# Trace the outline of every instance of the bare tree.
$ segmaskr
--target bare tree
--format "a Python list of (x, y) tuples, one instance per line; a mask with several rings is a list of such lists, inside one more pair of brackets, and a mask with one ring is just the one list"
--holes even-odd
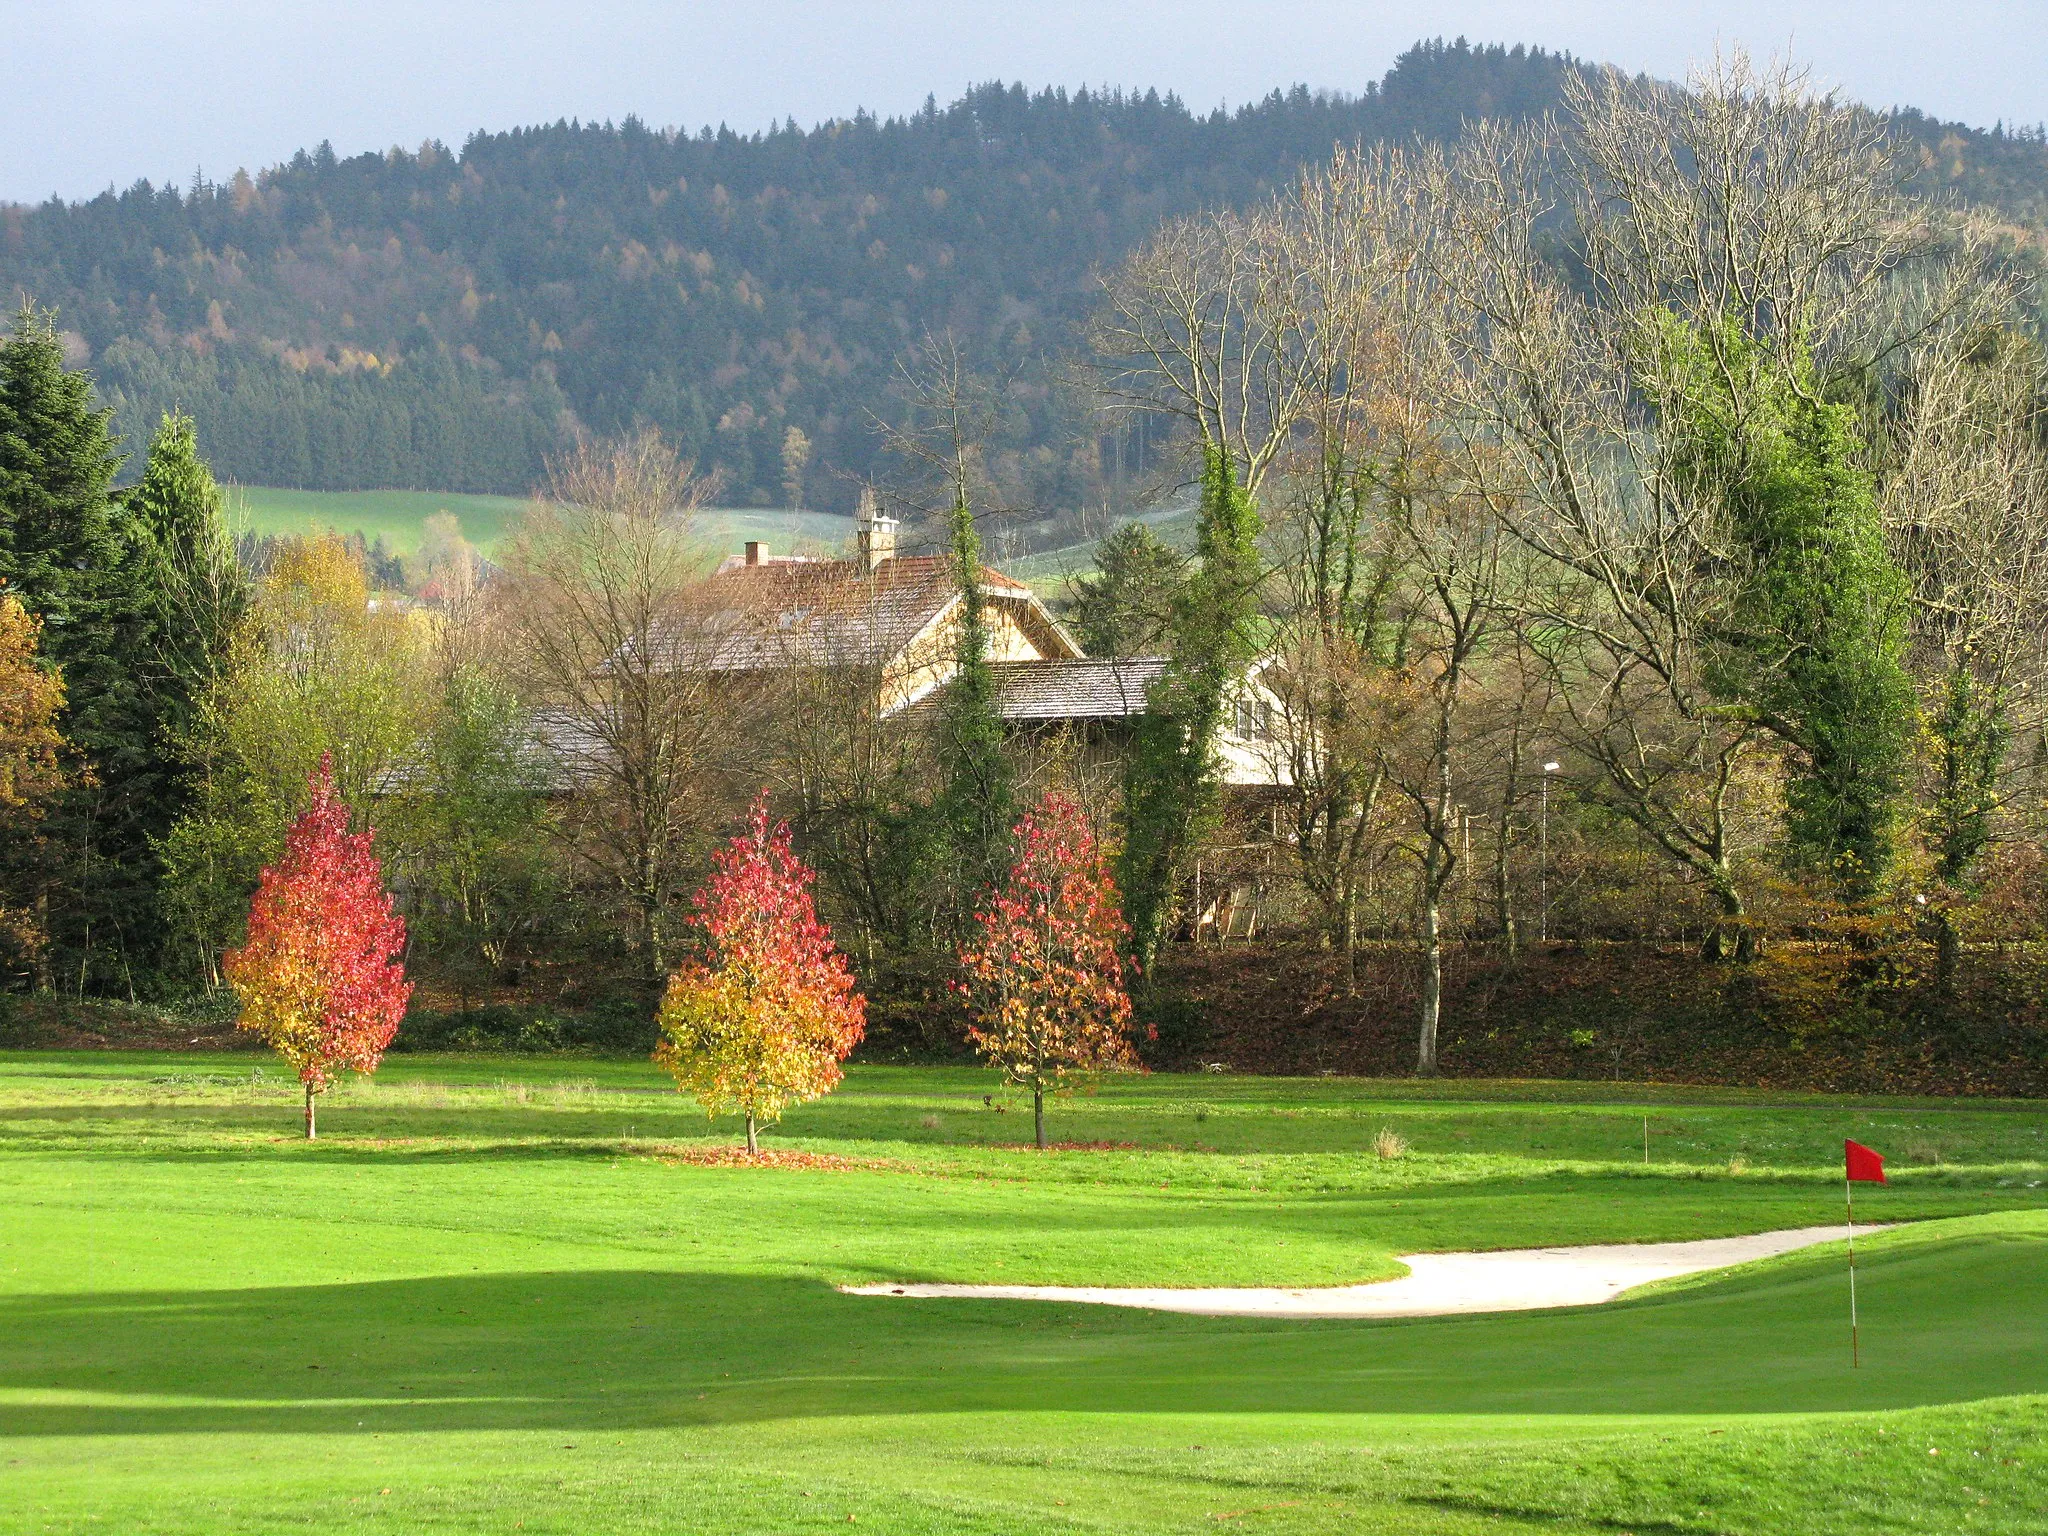
[[(1865, 371), (1954, 314), (1972, 291), (1971, 263), (1950, 260), (1943, 229), (1901, 195), (1901, 174), (1880, 121), (1816, 93), (1788, 66), (1759, 69), (1737, 54), (1695, 75), (1685, 91), (1613, 75), (1568, 80), (1570, 119), (1564, 129), (1477, 127), (1441, 169), (1429, 194), (1445, 230), (1433, 256), (1456, 303), (1446, 313), (1463, 356), (1454, 415), (1501, 519), (1550, 573), (1535, 591), (1529, 630), (1555, 671), (1568, 744), (1599, 773), (1580, 790), (1604, 802), (1712, 892), (1720, 914), (1704, 944), (1710, 957), (1747, 956), (1753, 946), (1739, 864), (1747, 839), (1761, 831), (1754, 760), (1773, 724), (1715, 682), (1714, 665), (1748, 569), (1714, 486), (1688, 470), (1679, 422), (1687, 368), (1666, 338), (1675, 322), (1704, 349), (1738, 420), (1787, 382), (1807, 390), (1813, 377)], [(1546, 256), (1550, 232), (1567, 221), (1579, 233), (1588, 283), (1576, 290)], [(1889, 296), (1914, 271), (1936, 276), (1909, 313)]]
[(2048, 386), (2038, 348), (2011, 331), (1975, 327), (1956, 331), (1915, 352), (1891, 447), (1893, 461), (1884, 480), (1888, 540), (1913, 583), (1915, 658), (1923, 696), (1927, 758), (1921, 824), (1934, 882), (1926, 896), (1936, 944), (1938, 985), (1952, 987), (1962, 948), (1952, 909), (1965, 899), (2017, 784), (2014, 742), (2042, 724), (2044, 639), (2048, 626)]
[(1367, 347), (1360, 331), (1377, 322), (1368, 300), (1390, 270), (1402, 266), (1402, 252), (1384, 240), (1391, 198), (1398, 198), (1403, 162), (1398, 153), (1340, 151), (1331, 166), (1307, 173), (1283, 194), (1247, 213), (1223, 212), (1176, 218), (1103, 280), (1104, 301), (1090, 328), (1100, 395), (1113, 409), (1177, 418), (1191, 428), (1191, 438), (1227, 453), (1245, 490), (1258, 496), (1271, 474), (1288, 473), (1305, 437), (1325, 446), (1353, 426), (1369, 379), (1357, 366)]
[(1528, 832), (1529, 813), (1524, 803), (1538, 793), (1546, 770), (1541, 755), (1550, 731), (1556, 690), (1554, 673), (1532, 652), (1526, 635), (1518, 632), (1502, 639), (1486, 670), (1475, 729), (1479, 767), (1474, 787), (1492, 803), (1487, 900), (1492, 910), (1492, 926), (1504, 958), (1513, 959), (1521, 950), (1524, 934), (1518, 904), (1521, 893), (1515, 855)]
[(718, 821), (743, 791), (751, 733), (741, 722), (752, 693), (746, 674), (722, 666), (722, 651), (739, 627), (700, 591), (705, 566), (689, 540), (691, 517), (712, 486), (652, 432), (617, 440), (584, 444), (550, 465), (549, 479), (510, 548), (500, 595), (517, 676), (570, 797), (561, 825), (575, 861), (615, 891), (630, 915), (630, 941), (657, 977), (673, 962), (672, 910)]
[(1382, 813), (1383, 763), (1373, 740), (1387, 696), (1385, 670), (1398, 642), (1390, 598), (1407, 555), (1380, 525), (1380, 502), (1428, 415), (1411, 409), (1426, 341), (1427, 271), (1421, 260), (1427, 232), (1416, 224), (1409, 158), (1400, 151), (1340, 151), (1328, 166), (1309, 171), (1268, 213), (1264, 257), (1274, 268), (1261, 288), (1271, 330), (1289, 339), (1294, 417), (1270, 478), (1270, 540), (1284, 597), (1274, 684), (1280, 696), (1293, 849), (1304, 884), (1323, 911), (1325, 933), (1345, 954), (1347, 982), (1354, 982), (1360, 897), (1389, 847), (1389, 820)]
[(1455, 478), (1436, 476), (1426, 460), (1391, 486), (1385, 499), (1390, 538), (1399, 543), (1406, 577), (1398, 600), (1405, 606), (1404, 642), (1397, 673), (1405, 707), (1387, 711), (1376, 746), (1386, 781), (1406, 808), (1407, 847), (1418, 867), (1417, 929), (1422, 969), (1418, 1027), (1417, 1072), (1436, 1074), (1442, 1001), (1446, 897), (1467, 855), (1468, 796), (1478, 780), (1470, 759), (1485, 745), (1476, 716), (1486, 655), (1512, 630), (1516, 575), (1509, 537), (1482, 499)]

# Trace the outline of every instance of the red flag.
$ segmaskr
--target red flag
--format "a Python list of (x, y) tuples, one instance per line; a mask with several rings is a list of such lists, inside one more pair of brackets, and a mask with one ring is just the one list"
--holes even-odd
[(1846, 1180), (1853, 1182), (1888, 1182), (1885, 1175), (1883, 1157), (1875, 1151), (1852, 1140), (1844, 1140)]

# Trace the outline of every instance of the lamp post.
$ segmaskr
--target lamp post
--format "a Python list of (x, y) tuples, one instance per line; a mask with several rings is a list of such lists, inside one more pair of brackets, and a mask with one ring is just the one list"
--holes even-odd
[(1547, 919), (1548, 915), (1547, 892), (1547, 827), (1548, 787), (1551, 775), (1559, 771), (1561, 766), (1558, 761), (1547, 761), (1542, 766), (1539, 825), (1539, 944), (1547, 942)]

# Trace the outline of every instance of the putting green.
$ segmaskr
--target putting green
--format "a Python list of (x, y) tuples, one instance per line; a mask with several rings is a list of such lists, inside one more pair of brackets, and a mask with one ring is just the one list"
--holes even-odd
[[(256, 1059), (10, 1054), (0, 1072), (0, 1530), (783, 1531), (854, 1522), (900, 1532), (1162, 1531), (2033, 1530), (2048, 1434), (2048, 1205), (2038, 1108), (1801, 1100), (1539, 1086), (1143, 1078), (1058, 1105), (1054, 1134), (1095, 1148), (1033, 1154), (984, 1073), (859, 1069), (836, 1098), (795, 1112), (769, 1144), (836, 1162), (811, 1170), (696, 1166), (708, 1128), (642, 1064), (395, 1059), (377, 1084), (337, 1094), (314, 1146), (292, 1140), (292, 1084), (248, 1076)], [(849, 1298), (831, 1287), (847, 1278), (1119, 1283), (1307, 1283), (1384, 1275), (1396, 1251), (1718, 1235), (1834, 1219), (1842, 1135), (1925, 1159), (1861, 1202), (1858, 1215), (1915, 1223), (1859, 1245), (1866, 1365), (1848, 1369), (1842, 1252), (1824, 1247), (1590, 1310), (1377, 1324), (1214, 1319), (1046, 1304)], [(1364, 1151), (1383, 1125), (1412, 1143), (1398, 1161)]]

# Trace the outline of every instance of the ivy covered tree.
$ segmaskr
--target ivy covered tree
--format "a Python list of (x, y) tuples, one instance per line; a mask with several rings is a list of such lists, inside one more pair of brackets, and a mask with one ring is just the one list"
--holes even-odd
[(751, 809), (747, 830), (714, 855), (715, 873), (697, 895), (692, 923), (702, 950), (673, 973), (656, 1018), (663, 1037), (654, 1057), (710, 1115), (735, 1111), (744, 1115), (747, 1152), (758, 1155), (757, 1124), (776, 1120), (787, 1105), (829, 1093), (842, 1077), (841, 1064), (864, 1036), (865, 1004), (846, 960), (815, 911), (811, 889), (816, 876), (793, 851), (787, 824), (770, 822), (765, 793)]
[(340, 1070), (372, 1073), (396, 1033), (411, 993), (401, 960), (407, 932), (383, 880), (370, 832), (350, 833), (350, 807), (336, 794), (331, 761), (324, 757), (310, 784), (311, 806), (291, 825), (283, 858), (263, 871), (249, 911), (247, 942), (226, 955), (223, 966), (240, 1002), (239, 1026), (260, 1036), (294, 1068), (304, 1086), (304, 1136), (315, 1138), (315, 1100)]
[(986, 603), (982, 588), (982, 549), (964, 485), (957, 490), (949, 517), (951, 553), (960, 600), (954, 675), (944, 694), (940, 726), (940, 747), (946, 778), (936, 807), (947, 845), (955, 911), (964, 912), (999, 877), (1008, 859), (1010, 826), (1015, 814), (1013, 772), (1005, 750), (990, 658)]
[(1216, 815), (1219, 787), (1214, 748), (1233, 692), (1255, 654), (1256, 590), (1260, 575), (1258, 515), (1226, 449), (1212, 442), (1206, 446), (1196, 545), (1197, 566), (1173, 601), (1170, 618), (1172, 664), (1151, 690), (1125, 770), (1123, 844), (1119, 872), (1133, 955), (1142, 974), (1148, 972), (1170, 919), (1177, 885), (1193, 852)]
[(1032, 1094), (1036, 1146), (1045, 1148), (1044, 1098), (1071, 1073), (1128, 1070), (1138, 1065), (1130, 1037), (1133, 1010), (1124, 983), (1120, 954), (1127, 932), (1108, 865), (1078, 803), (1067, 795), (1049, 792), (1013, 829), (1017, 855), (1002, 885), (981, 912), (959, 958), (963, 978), (958, 984), (976, 1021), (969, 1037), (987, 1061), (1002, 1071), (1006, 1081)]
[(1720, 633), (1716, 685), (1730, 703), (1750, 709), (1792, 752), (1785, 789), (1787, 849), (1793, 863), (1827, 874), (1855, 899), (1873, 895), (1893, 859), (1899, 810), (1908, 787), (1918, 720), (1914, 689), (1904, 661), (1911, 588), (1886, 548), (1877, 499), (1851, 405), (1832, 399), (1803, 351), (1786, 366), (1746, 339), (1731, 320), (1713, 349), (1674, 324), (1666, 330), (1685, 388), (1680, 470), (1720, 504), (1737, 570), (1735, 593)]

